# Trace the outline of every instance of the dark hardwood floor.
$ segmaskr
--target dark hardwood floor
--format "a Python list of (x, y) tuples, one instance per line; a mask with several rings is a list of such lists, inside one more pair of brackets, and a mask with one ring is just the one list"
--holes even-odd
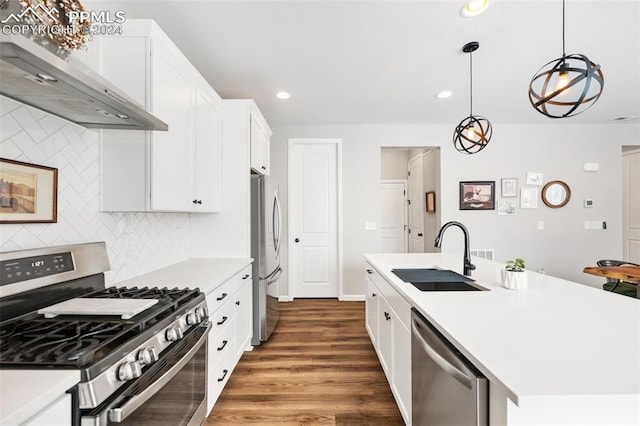
[(400, 425), (404, 424), (365, 328), (364, 302), (342, 302), (332, 299), (298, 299), (293, 302), (281, 304), (281, 315), (278, 327), (267, 342), (244, 354), (204, 425), (245, 424), (309, 425), (314, 424), (339, 425)]

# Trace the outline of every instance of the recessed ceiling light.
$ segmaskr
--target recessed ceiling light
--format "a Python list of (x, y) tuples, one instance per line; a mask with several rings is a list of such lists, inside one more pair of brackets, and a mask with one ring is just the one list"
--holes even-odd
[(290, 94), (288, 92), (284, 91), (281, 91), (276, 94), (276, 96), (277, 98), (282, 99), (288, 99), (290, 98)]
[(439, 99), (444, 99), (448, 98), (452, 96), (452, 92), (448, 90), (444, 90), (440, 92), (435, 96)]
[(466, 17), (471, 17), (479, 15), (487, 9), (489, 5), (489, 0), (468, 0), (462, 8), (460, 12), (461, 16)]

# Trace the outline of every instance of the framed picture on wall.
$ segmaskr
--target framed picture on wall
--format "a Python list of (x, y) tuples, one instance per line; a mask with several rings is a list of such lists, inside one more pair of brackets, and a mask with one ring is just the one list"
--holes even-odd
[(0, 158), (0, 223), (57, 223), (57, 186), (58, 170), (54, 168)]
[(508, 198), (517, 197), (517, 178), (502, 178), (501, 181), (501, 197)]
[(495, 210), (495, 181), (469, 181), (465, 182), (460, 182), (459, 207), (460, 210)]
[(520, 209), (534, 209), (538, 207), (538, 188), (522, 188), (520, 192)]
[(518, 200), (508, 199), (502, 199), (498, 201), (498, 205), (497, 212), (498, 210), (498, 215), (515, 215), (516, 213), (516, 201)]
[(425, 202), (426, 208), (426, 212), (429, 213), (435, 213), (435, 192), (431, 191), (426, 193), (426, 204)]
[(543, 175), (542, 173), (534, 172), (527, 172), (526, 177), (526, 184), (529, 185), (536, 185), (541, 186), (543, 183)]

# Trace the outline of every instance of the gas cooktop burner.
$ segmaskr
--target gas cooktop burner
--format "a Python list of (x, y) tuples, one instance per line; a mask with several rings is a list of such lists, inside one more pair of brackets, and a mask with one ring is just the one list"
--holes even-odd
[(199, 289), (137, 288), (111, 287), (86, 294), (80, 298), (137, 299), (158, 299), (157, 304), (128, 320), (122, 320), (116, 317), (105, 316), (62, 315), (55, 318), (49, 318), (33, 313), (0, 323), (0, 365), (41, 367), (39, 366), (54, 366), (74, 368), (87, 366), (97, 363), (123, 347), (139, 341), (142, 333), (159, 323), (173, 320), (177, 310), (187, 309), (194, 303), (201, 303), (202, 297)]

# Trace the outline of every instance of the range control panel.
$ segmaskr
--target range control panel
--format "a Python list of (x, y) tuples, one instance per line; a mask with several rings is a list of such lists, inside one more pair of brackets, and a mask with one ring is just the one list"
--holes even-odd
[(71, 271), (75, 269), (71, 252), (58, 253), (3, 261), (0, 262), (0, 285), (6, 285)]

